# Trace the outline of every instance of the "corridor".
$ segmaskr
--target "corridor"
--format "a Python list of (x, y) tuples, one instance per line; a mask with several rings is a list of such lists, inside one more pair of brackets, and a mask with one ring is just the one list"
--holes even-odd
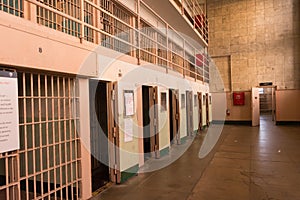
[[(209, 132), (202, 133), (194, 138), (189, 139), (186, 143), (180, 146), (174, 146), (170, 152), (171, 156), (166, 156), (160, 159), (162, 163), (176, 153), (176, 149), (186, 147), (191, 143), (191, 145), (180, 158), (170, 165), (162, 169), (148, 173), (141, 173), (137, 176), (120, 185), (114, 185), (92, 199), (97, 200), (101, 199), (106, 200), (140, 199), (147, 200), (167, 200), (171, 199), (206, 200), (214, 199), (227, 200), (247, 200), (262, 200), (266, 199), (287, 200), (294, 200), (300, 198), (300, 154), (299, 149), (300, 141), (299, 126), (295, 125), (283, 126), (275, 126), (271, 119), (262, 117), (260, 127), (256, 127), (232, 125), (224, 125), (222, 133), (215, 148), (204, 159), (199, 159), (198, 154), (203, 141), (208, 136)], [(209, 129), (214, 129), (218, 125), (212, 125)], [(158, 162), (154, 160), (148, 162)]]

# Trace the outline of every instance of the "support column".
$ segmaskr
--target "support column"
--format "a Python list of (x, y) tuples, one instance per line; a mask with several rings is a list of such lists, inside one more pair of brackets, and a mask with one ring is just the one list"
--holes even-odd
[(90, 143), (90, 123), (89, 104), (85, 102), (89, 102), (89, 80), (87, 79), (79, 79), (79, 87), (80, 115), (80, 128), (81, 150), (81, 155), (82, 163), (81, 161), (82, 183), (82, 199), (87, 199), (91, 198), (92, 194), (92, 190), (91, 169), (91, 164)]
[(36, 5), (31, 3), (28, 1), (24, 1), (24, 18), (35, 23), (37, 23), (37, 7)]

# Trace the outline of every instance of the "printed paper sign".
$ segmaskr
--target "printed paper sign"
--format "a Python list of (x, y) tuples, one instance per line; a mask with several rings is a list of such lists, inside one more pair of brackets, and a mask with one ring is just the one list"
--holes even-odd
[(125, 116), (129, 116), (134, 115), (134, 96), (133, 91), (125, 91), (124, 94), (125, 111)]
[[(18, 111), (18, 107), (17, 78), (4, 77), (0, 77), (0, 153), (2, 153), (19, 149), (19, 130)], [(12, 76), (13, 72), (7, 72)], [(3, 75), (3, 72), (0, 74)]]

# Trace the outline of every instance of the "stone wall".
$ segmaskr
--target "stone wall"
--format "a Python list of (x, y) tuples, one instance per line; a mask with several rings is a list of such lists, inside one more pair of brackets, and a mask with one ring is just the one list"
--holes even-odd
[[(219, 91), (230, 91), (249, 90), (254, 86), (258, 86), (262, 82), (273, 82), (273, 85), (277, 85), (279, 89), (300, 89), (300, 0), (208, 0), (207, 8), (210, 32), (209, 53), (213, 58), (224, 84), (225, 85), (218, 85), (221, 80), (214, 80), (215, 75), (211, 74), (211, 88), (212, 92)], [(216, 70), (211, 70), (212, 74)]]

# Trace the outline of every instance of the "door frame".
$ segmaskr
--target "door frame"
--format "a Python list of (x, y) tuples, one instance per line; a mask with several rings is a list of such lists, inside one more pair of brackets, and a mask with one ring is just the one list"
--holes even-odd
[(187, 118), (186, 116), (187, 130), (187, 136), (192, 136), (193, 134), (194, 129), (193, 124), (193, 92), (191, 91), (186, 91), (186, 112)]
[(198, 113), (198, 121), (199, 119), (198, 124), (198, 131), (202, 130), (202, 126), (203, 128), (202, 123), (202, 92), (197, 92), (198, 98), (198, 106), (199, 104)]
[(251, 92), (251, 106), (252, 126), (259, 126), (260, 122), (260, 108), (259, 101), (260, 103), (259, 96), (259, 87), (252, 87)]
[(108, 105), (108, 131), (109, 148), (110, 174), (110, 178), (112, 182), (117, 183), (121, 183), (120, 161), (120, 142), (119, 129), (118, 108), (118, 86), (117, 82), (109, 82), (107, 85)]
[[(158, 110), (158, 87), (156, 86), (149, 86), (149, 108), (151, 112), (149, 113), (150, 115), (150, 143), (151, 153), (152, 157), (158, 158), (160, 157), (159, 146), (159, 129)], [(154, 108), (155, 109), (150, 109), (150, 108)]]
[[(173, 111), (173, 116), (170, 117), (170, 120), (172, 117), (173, 127), (173, 133), (170, 134), (173, 134), (173, 140), (175, 139), (176, 144), (181, 144), (180, 133), (180, 118), (179, 95), (179, 90), (177, 89), (171, 89), (168, 91), (171, 91), (172, 105), (170, 104), (169, 110), (170, 109), (174, 110)], [(170, 96), (170, 93), (169, 94)]]
[(210, 120), (209, 107), (209, 94), (208, 93), (204, 94), (206, 95), (206, 124), (208, 128), (210, 124)]
[(270, 88), (272, 89), (271, 94), (272, 92), (271, 96), (272, 106), (272, 122), (273, 120), (275, 124), (276, 122), (276, 93), (275, 95), (277, 88), (277, 86), (275, 85), (272, 85), (268, 86), (259, 86), (259, 88)]

